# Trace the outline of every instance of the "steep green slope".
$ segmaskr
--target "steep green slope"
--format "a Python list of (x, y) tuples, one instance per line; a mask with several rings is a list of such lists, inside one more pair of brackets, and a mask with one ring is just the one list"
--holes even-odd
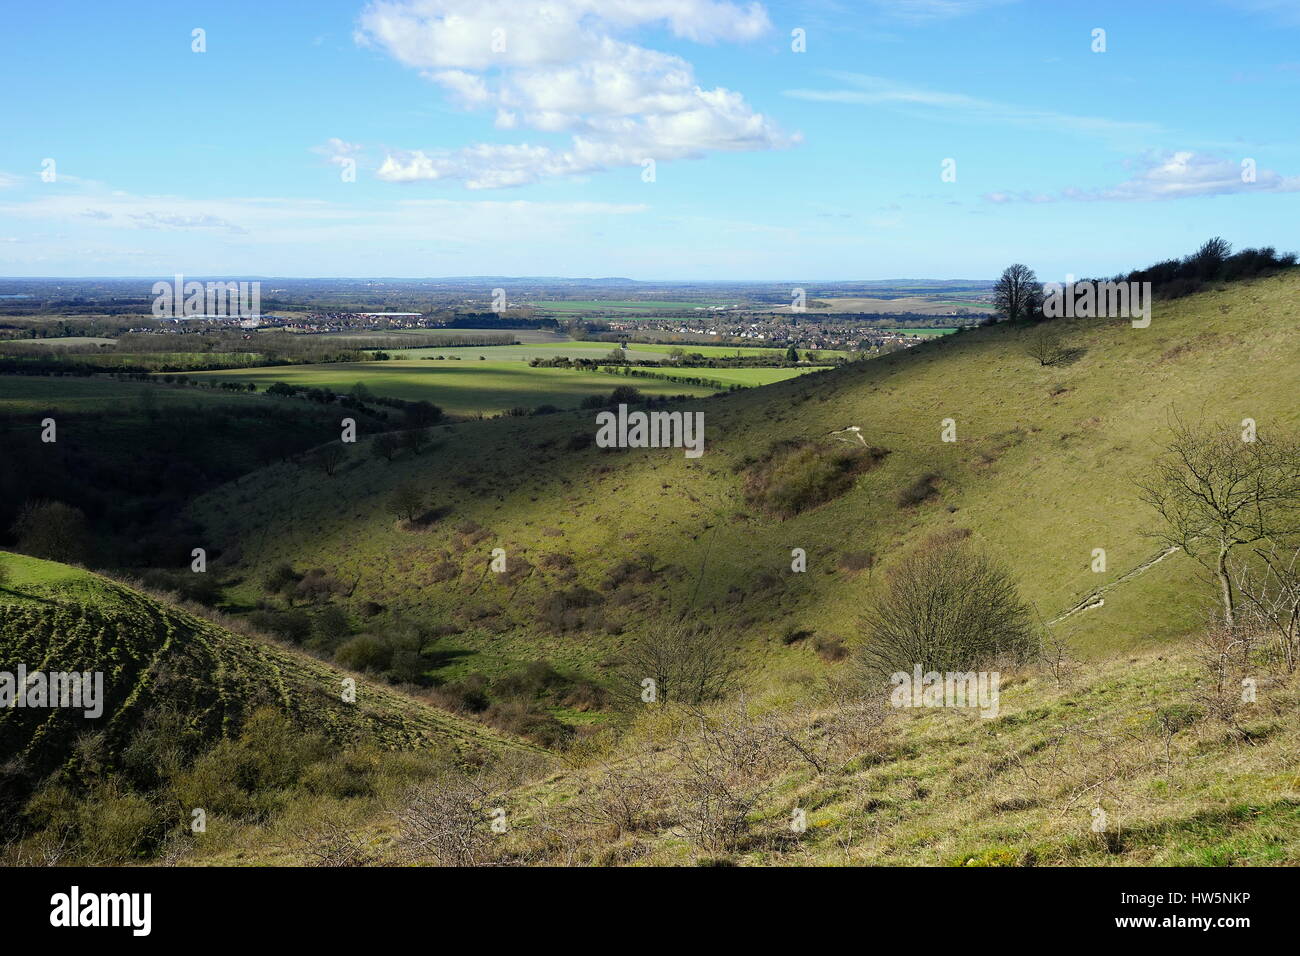
[(163, 706), (182, 709), (188, 722), (187, 733), (208, 741), (233, 734), (258, 707), (274, 707), (299, 725), (340, 745), (371, 744), (388, 750), (448, 746), (456, 749), (518, 747), (513, 741), (381, 687), (357, 680), (355, 703), (343, 701), (343, 680), (347, 675), (306, 656), (228, 630), (129, 588), (85, 571), (24, 556), (0, 553), (0, 563), (10, 578), (0, 590), (0, 670), (14, 675), (20, 663), (29, 672), (100, 672), (103, 676), (103, 713), (88, 719), (82, 710), (63, 708), (0, 708), (0, 755), (21, 761), (26, 775), (35, 780), (61, 767), (76, 771), (81, 752), (75, 742), (84, 734), (104, 734), (111, 763), (151, 709)]
[[(241, 549), (232, 596), (245, 604), (261, 597), (259, 580), (277, 562), (322, 569), (350, 585), (347, 608), (375, 601), (386, 615), (410, 616), (460, 628), (446, 648), (469, 651), (439, 672), (497, 671), (513, 662), (541, 657), (599, 675), (630, 634), (687, 611), (728, 627), (758, 665), (780, 669), (806, 659), (805, 642), (785, 643), (783, 636), (807, 631), (854, 640), (870, 584), (864, 551), (879, 565), (937, 529), (962, 528), (1010, 565), (1043, 619), (1053, 621), (1103, 588), (1104, 604), (1069, 616), (1055, 626), (1080, 653), (1100, 655), (1168, 640), (1204, 622), (1203, 593), (1190, 560), (1175, 554), (1130, 577), (1160, 551), (1143, 533), (1152, 523), (1131, 482), (1155, 458), (1171, 415), (1236, 423), (1252, 417), (1262, 432), (1298, 426), (1294, 366), (1300, 351), (1300, 273), (1292, 272), (1157, 305), (1150, 328), (1136, 329), (1126, 320), (1073, 320), (1057, 323), (1071, 352), (1067, 363), (1043, 368), (1025, 352), (1032, 329), (984, 327), (900, 353), (765, 387), (675, 406), (705, 413), (707, 450), (698, 460), (672, 449), (600, 450), (588, 445), (595, 428), (593, 412), (461, 424), (437, 429), (438, 448), (387, 463), (354, 449), (351, 463), (331, 479), (303, 465), (279, 464), (201, 499), (192, 510), (215, 547)], [(759, 462), (782, 442), (825, 450), (864, 444), (888, 451), (880, 463), (857, 474), (838, 497), (784, 519), (745, 496)], [(424, 524), (399, 524), (384, 508), (389, 490), (410, 480), (427, 490), (433, 512)], [(489, 572), (491, 549), (506, 550), (508, 574)], [(793, 548), (807, 550), (807, 573), (791, 572)], [(1092, 572), (1093, 551), (1106, 550), (1106, 571)], [(941, 440), (946, 418), (955, 422), (956, 442)]]
[[(880, 697), (828, 693), (830, 686), (810, 681), (797, 705), (764, 696), (707, 708), (643, 707), (622, 737), (585, 751), (559, 772), (489, 782), (486, 799), (452, 785), (431, 798), (443, 813), (483, 814), (480, 805), (503, 807), (511, 823), (505, 834), (495, 834), (483, 823), (467, 857), (464, 842), (425, 840), (413, 857), (403, 850), (408, 817), (399, 811), (348, 816), (351, 862), (482, 865), (1009, 866), (1270, 866), (1300, 865), (1300, 688), (1295, 677), (1250, 669), (1260, 682), (1257, 700), (1242, 704), (1233, 686), (1217, 691), (1217, 675), (1191, 648), (1177, 648), (1004, 674), (996, 717), (957, 708), (893, 709)], [(240, 840), (199, 847), (187, 863), (311, 863), (334, 845), (334, 831), (323, 827), (287, 847), (268, 830), (250, 830)]]

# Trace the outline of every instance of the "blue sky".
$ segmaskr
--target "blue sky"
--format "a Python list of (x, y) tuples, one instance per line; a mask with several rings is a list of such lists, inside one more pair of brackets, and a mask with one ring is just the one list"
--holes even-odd
[[(1011, 261), (1026, 261), (1045, 279), (1109, 273), (1187, 251), (1212, 234), (1243, 244), (1300, 248), (1300, 0), (1070, 2), (1062, 0), (861, 0), (748, 4), (703, 0), (551, 0), (547, 5), (513, 0), (326, 0), (294, 5), (228, 0), (218, 3), (53, 2), (9, 6), (1, 39), (0, 276), (214, 275), (353, 276), (544, 275), (783, 280), (990, 277)], [(204, 30), (206, 52), (192, 51), (194, 29)], [(1095, 29), (1105, 30), (1105, 52), (1093, 52)], [(806, 50), (793, 51), (793, 30), (804, 30)]]

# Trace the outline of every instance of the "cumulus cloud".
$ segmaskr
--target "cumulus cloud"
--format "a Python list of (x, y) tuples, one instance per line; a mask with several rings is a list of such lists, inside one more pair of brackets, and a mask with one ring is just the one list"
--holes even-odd
[(984, 198), (992, 203), (1079, 201), (1145, 202), (1242, 193), (1284, 193), (1300, 191), (1300, 176), (1286, 177), (1272, 170), (1259, 168), (1242, 160), (1221, 158), (1188, 151), (1151, 154), (1131, 163), (1135, 173), (1130, 178), (1112, 187), (1096, 189), (1067, 188), (1056, 194), (997, 192), (986, 194)]
[(780, 148), (794, 141), (765, 116), (752, 110), (740, 93), (721, 87), (706, 89), (697, 82), (692, 65), (681, 57), (637, 46), (620, 35), (640, 27), (665, 27), (678, 37), (701, 43), (758, 38), (772, 28), (761, 5), (705, 0), (553, 0), (543, 5), (523, 0), (378, 0), (362, 11), (356, 40), (382, 51), (439, 85), (459, 108), (492, 114), (496, 127), (568, 135), (568, 144), (476, 144), (459, 148), (390, 150), (376, 176), (390, 182), (452, 179), (476, 189), (512, 186), (656, 160), (694, 158), (716, 151), (741, 151)]

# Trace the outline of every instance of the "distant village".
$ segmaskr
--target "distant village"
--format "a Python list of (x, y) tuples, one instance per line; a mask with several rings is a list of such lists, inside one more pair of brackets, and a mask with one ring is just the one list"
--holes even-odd
[[(921, 329), (977, 324), (981, 317), (975, 312), (933, 316), (915, 314), (755, 312), (733, 306), (695, 309), (693, 314), (652, 318), (612, 317), (595, 314), (557, 320), (528, 308), (494, 315), (483, 314), (500, 331), (548, 328), (560, 334), (567, 331), (576, 338), (613, 341), (629, 340), (689, 344), (741, 344), (810, 350), (861, 351), (912, 347), (928, 338)], [(453, 311), (405, 312), (306, 311), (263, 314), (247, 318), (203, 319), (202, 326), (286, 331), (303, 334), (350, 333), (467, 328), (464, 315)], [(142, 332), (194, 331), (194, 321), (184, 321), (162, 327), (141, 328)]]

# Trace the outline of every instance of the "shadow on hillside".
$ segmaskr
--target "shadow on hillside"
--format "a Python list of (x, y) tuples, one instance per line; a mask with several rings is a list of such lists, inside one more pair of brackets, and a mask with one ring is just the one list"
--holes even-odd
[(454, 649), (427, 651), (422, 654), (423, 660), (427, 671), (433, 671), (440, 670), (464, 658), (477, 655), (477, 651), (459, 648)]

